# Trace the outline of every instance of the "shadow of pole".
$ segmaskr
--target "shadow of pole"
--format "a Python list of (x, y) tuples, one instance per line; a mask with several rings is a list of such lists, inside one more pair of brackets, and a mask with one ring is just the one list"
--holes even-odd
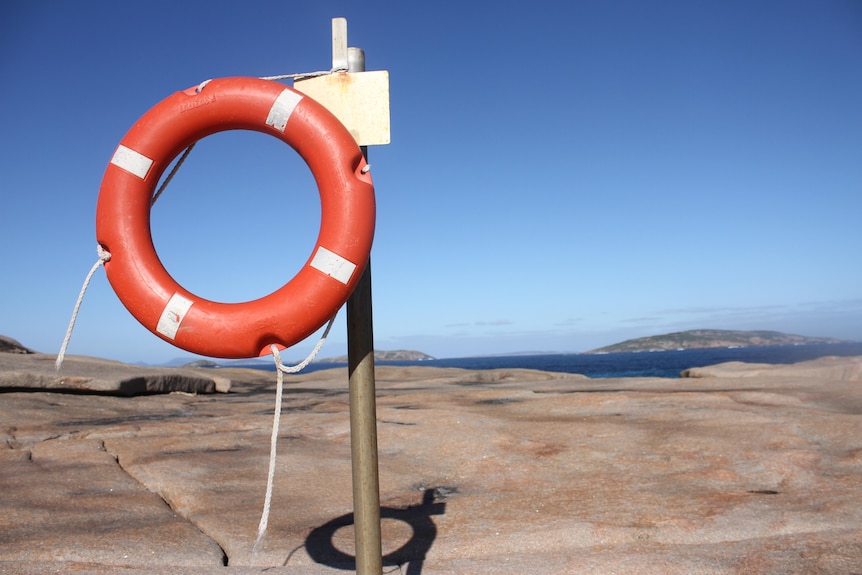
[[(410, 563), (405, 575), (420, 575), (425, 558), (437, 535), (437, 528), (430, 517), (445, 514), (445, 503), (435, 503), (435, 489), (427, 489), (424, 494), (422, 503), (401, 509), (381, 506), (381, 519), (392, 519), (408, 523), (413, 531), (412, 537), (401, 547), (382, 557), (383, 566), (396, 566)], [(354, 524), (354, 514), (350, 513), (334, 519), (311, 531), (305, 541), (305, 548), (311, 559), (320, 564), (343, 570), (356, 570), (356, 558), (336, 548), (333, 540), (336, 532), (340, 529)]]

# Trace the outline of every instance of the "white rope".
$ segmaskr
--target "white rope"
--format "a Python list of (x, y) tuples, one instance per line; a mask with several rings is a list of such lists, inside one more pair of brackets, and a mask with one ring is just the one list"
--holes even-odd
[(275, 345), (271, 346), (276, 363), (278, 373), (286, 373), (288, 374), (297, 373), (304, 369), (317, 355), (324, 344), (336, 317), (334, 315), (329, 321), (320, 339), (305, 360), (293, 366), (284, 366), (281, 362), (280, 355)]
[(297, 373), (306, 367), (316, 356), (324, 344), (335, 319), (334, 315), (329, 321), (319, 341), (305, 360), (293, 366), (283, 366), (277, 345), (270, 345), (276, 368), (277, 376), (277, 386), (273, 424), (271, 437), (269, 465), (264, 505), (258, 529), (258, 534), (252, 549), (252, 566), (255, 562), (258, 551), (266, 533), (271, 506), (277, 451), (277, 444), (282, 406), (283, 390), (283, 373)]
[(333, 68), (329, 70), (294, 74), (287, 74), (271, 76), (259, 77), (261, 79), (274, 81), (286, 79), (302, 80), (303, 79), (327, 75), (339, 72), (343, 72), (347, 71), (347, 67), (340, 67), (338, 68)]
[(187, 147), (159, 188), (155, 193), (151, 201), (151, 207), (153, 206), (164, 191), (197, 143), (196, 142)]
[(72, 313), (71, 319), (59, 352), (55, 362), (55, 368), (58, 372), (62, 365), (65, 355), (82, 301), (85, 293), (91, 280), (97, 269), (111, 259), (111, 254), (99, 245), (97, 245), (98, 260), (91, 268), (84, 281)]
[[(339, 72), (347, 72), (347, 67), (338, 67), (328, 70), (302, 73), (286, 74), (258, 77), (258, 79), (273, 81), (283, 80), (287, 79), (300, 80), (333, 74)], [(208, 83), (210, 83), (213, 79), (207, 79), (199, 84), (196, 90), (196, 93), (200, 93)]]

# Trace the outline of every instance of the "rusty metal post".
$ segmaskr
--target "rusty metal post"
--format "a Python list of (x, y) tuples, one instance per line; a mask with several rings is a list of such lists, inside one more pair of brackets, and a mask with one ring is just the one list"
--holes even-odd
[[(369, 259), (358, 284), (347, 303), (347, 326), (351, 441), (356, 563), (357, 575), (382, 575), (382, 554), (376, 414), (371, 278), (371, 264)], [(365, 53), (357, 48), (348, 48), (348, 72), (365, 72)], [(367, 147), (363, 146), (362, 151), (367, 160)]]

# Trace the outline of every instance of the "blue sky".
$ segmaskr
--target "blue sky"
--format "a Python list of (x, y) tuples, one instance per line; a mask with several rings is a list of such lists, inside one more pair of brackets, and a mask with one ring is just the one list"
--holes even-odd
[[(166, 96), (212, 77), (269, 75), (321, 70), (331, 66), (331, 17), (347, 17), (349, 44), (365, 49), (368, 69), (390, 72), (392, 144), (369, 149), (378, 202), (377, 228), (372, 256), (376, 348), (418, 349), (439, 357), (530, 351), (581, 351), (636, 337), (694, 328), (773, 329), (807, 335), (862, 339), (862, 3), (855, 0), (622, 1), (500, 3), (480, 2), (148, 2), (8, 0), (0, 4), (0, 160), (2, 268), (0, 332), (46, 354), (58, 351), (81, 281), (95, 259), (94, 214), (102, 174), (118, 142), (140, 116)], [(153, 240), (168, 270), (189, 290), (215, 301), (243, 301), (267, 294), (292, 277), (313, 248), (319, 219), (316, 191), (308, 171), (291, 149), (265, 135), (231, 132), (202, 141), (153, 211)], [(100, 269), (86, 297), (68, 353), (153, 362), (188, 355), (153, 336), (125, 311)], [(342, 313), (322, 356), (344, 354), (346, 338)], [(314, 336), (286, 353), (300, 359), (317, 340)]]

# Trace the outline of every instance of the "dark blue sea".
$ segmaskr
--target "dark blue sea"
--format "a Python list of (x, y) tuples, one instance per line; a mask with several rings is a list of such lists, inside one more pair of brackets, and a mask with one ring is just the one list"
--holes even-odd
[[(789, 364), (829, 356), (862, 356), (862, 342), (845, 343), (748, 347), (669, 351), (612, 353), (604, 354), (554, 354), (489, 356), (439, 359), (418, 361), (375, 361), (376, 365), (453, 367), (471, 369), (521, 368), (582, 374), (592, 378), (645, 377), (678, 378), (681, 371), (694, 367), (701, 367), (731, 361), (773, 364)], [(305, 372), (344, 366), (344, 364), (319, 362), (309, 365)], [(271, 364), (249, 366), (269, 370), (275, 370)]]

